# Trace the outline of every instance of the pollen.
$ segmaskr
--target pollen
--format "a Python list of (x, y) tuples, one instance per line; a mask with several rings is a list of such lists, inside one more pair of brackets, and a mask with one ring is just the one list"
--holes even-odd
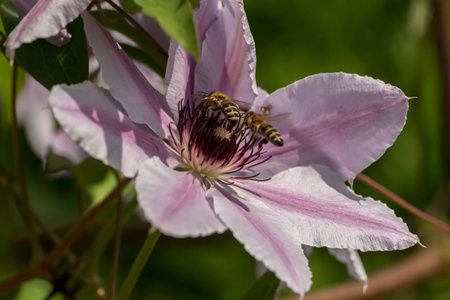
[(227, 139), (228, 141), (231, 137), (232, 133), (225, 128), (223, 127), (216, 127), (214, 133), (215, 136), (222, 139)]

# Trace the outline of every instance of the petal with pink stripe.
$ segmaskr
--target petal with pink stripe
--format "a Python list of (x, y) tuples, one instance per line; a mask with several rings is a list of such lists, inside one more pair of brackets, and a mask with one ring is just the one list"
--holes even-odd
[(153, 225), (166, 235), (177, 237), (191, 237), (206, 236), (215, 233), (221, 233), (227, 229), (217, 217), (212, 208), (212, 203), (206, 201), (205, 192), (199, 180), (188, 172), (179, 172), (172, 169), (165, 165), (159, 158), (155, 157), (145, 162), (140, 168), (136, 182), (136, 187), (139, 205), (143, 209), (146, 219), (150, 221)]
[(270, 176), (288, 168), (300, 165), (322, 164), (328, 166), (345, 180), (352, 180), (356, 175), (380, 157), (394, 142), (404, 126), (408, 109), (408, 99), (400, 89), (369, 77), (363, 77), (353, 74), (333, 73), (314, 75), (296, 82), (269, 95), (260, 105), (272, 105), (271, 114), (273, 116), (284, 113), (292, 113), (284, 121), (273, 124), (283, 136), (286, 144), (282, 147), (267, 146), (268, 154), (273, 157), (268, 163), (264, 164), (266, 175)]
[(126, 111), (128, 116), (133, 122), (148, 125), (158, 135), (166, 138), (169, 134), (168, 127), (172, 119), (166, 112), (168, 107), (163, 96), (152, 87), (136, 66), (107, 31), (88, 13), (83, 13), (84, 28), (89, 42), (101, 67), (103, 78), (110, 88), (110, 91), (113, 97), (120, 102)]
[[(292, 226), (288, 220), (282, 219), (276, 211), (272, 210), (262, 201), (254, 197), (250, 198), (244, 198), (237, 200), (233, 194), (221, 188), (219, 189), (212, 189), (208, 191), (208, 196), (214, 200), (214, 206), (216, 212), (224, 223), (229, 227), (236, 239), (242, 243), (247, 251), (271, 270), (294, 291), (302, 295), (309, 290), (312, 283), (311, 278), (312, 277), (306, 257), (303, 252), (301, 244), (296, 235), (296, 229)], [(242, 192), (238, 196), (245, 196), (246, 192)]]
[[(271, 226), (279, 227), (278, 230), (289, 230), (295, 232), (295, 237), (299, 244), (303, 244), (315, 247), (342, 248), (358, 249), (364, 251), (374, 251), (397, 250), (408, 248), (418, 242), (417, 236), (409, 232), (405, 223), (399, 218), (385, 204), (370, 198), (364, 198), (353, 193), (340, 179), (337, 175), (324, 166), (309, 166), (289, 169), (274, 176), (269, 181), (261, 182), (246, 181), (245, 185), (240, 182), (235, 182), (234, 187), (243, 204), (248, 205), (256, 201), (264, 204), (264, 208), (270, 210), (271, 214), (276, 214), (278, 217)], [(268, 222), (272, 222), (271, 218)]]
[(108, 91), (89, 82), (70, 86), (62, 85), (56, 86), (52, 89), (49, 100), (50, 105), (56, 118), (70, 138), (82, 147), (87, 153), (114, 168), (121, 170), (126, 177), (134, 177), (138, 171), (139, 165), (150, 157), (157, 156), (167, 157), (168, 152), (164, 143), (147, 126), (134, 123), (129, 119), (124, 110)]

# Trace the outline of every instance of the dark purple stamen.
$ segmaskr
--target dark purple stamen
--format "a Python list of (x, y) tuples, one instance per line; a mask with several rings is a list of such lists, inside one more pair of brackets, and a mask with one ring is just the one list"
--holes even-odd
[[(192, 101), (188, 100), (180, 101), (178, 105), (179, 117), (178, 126), (176, 124), (177, 134), (172, 126), (169, 126), (170, 134), (173, 140), (174, 147), (178, 150), (181, 157), (185, 154), (190, 160), (199, 159), (200, 154), (204, 157), (198, 162), (198, 166), (202, 166), (206, 163), (219, 169), (219, 174), (231, 174), (260, 164), (270, 159), (270, 157), (260, 160), (260, 156), (264, 153), (263, 148), (264, 141), (254, 136), (245, 126), (242, 121), (238, 126), (231, 126), (221, 112), (213, 112), (207, 102), (203, 101)], [(231, 176), (227, 178), (240, 179), (249, 179), (254, 180), (260, 174), (253, 174), (248, 176)], [(233, 167), (228, 171), (220, 172), (220, 168), (226, 167)], [(219, 130), (229, 133), (223, 136), (218, 134)], [(214, 178), (221, 182), (224, 178)], [(208, 176), (205, 173), (203, 177)], [(176, 137), (178, 133), (178, 140)]]

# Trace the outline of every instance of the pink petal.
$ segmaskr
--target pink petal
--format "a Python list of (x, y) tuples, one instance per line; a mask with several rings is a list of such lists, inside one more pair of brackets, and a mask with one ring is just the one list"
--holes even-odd
[(81, 84), (70, 86), (61, 85), (53, 88), (49, 99), (54, 115), (70, 138), (77, 143), (88, 153), (111, 167), (121, 170), (126, 177), (133, 177), (137, 172), (139, 165), (150, 157), (157, 155), (165, 157), (167, 153), (166, 147), (160, 139), (146, 126), (133, 123), (128, 117), (123, 109), (112, 97), (109, 92), (88, 81)]
[[(177, 122), (178, 108), (179, 101), (194, 93), (197, 93), (201, 90), (194, 90), (194, 79), (195, 69), (197, 65), (197, 61), (183, 48), (174, 40), (172, 38), (169, 49), (169, 57), (166, 70), (165, 82), (166, 90), (166, 100)], [(221, 3), (219, 0), (201, 0), (199, 9), (194, 11), (194, 17), (200, 43), (201, 45), (205, 39), (206, 32), (217, 19), (217, 12)], [(210, 92), (208, 91), (200, 91), (203, 92)]]
[(219, 0), (201, 0), (199, 8), (196, 10), (194, 10), (194, 17), (199, 39), (201, 43), (205, 38), (206, 31), (209, 29), (213, 22), (215, 22), (217, 18), (217, 14), (218, 10), (222, 7), (222, 2)]
[(89, 156), (77, 145), (73, 142), (63, 130), (58, 130), (55, 134), (50, 147), (52, 152), (58, 156), (65, 157), (70, 160), (72, 164), (76, 165), (80, 163)]
[[(225, 93), (232, 98), (242, 101), (252, 102), (256, 95), (256, 84), (254, 80), (254, 70), (256, 62), (253, 39), (249, 30), (246, 31), (247, 36), (244, 36), (244, 26), (243, 22), (246, 22), (246, 17), (242, 12), (239, 5), (233, 1), (225, 1), (225, 7), (218, 12), (218, 19), (212, 23), (210, 27), (206, 32), (204, 41), (202, 43), (202, 60), (199, 62), (195, 72), (195, 84), (194, 91), (207, 93), (218, 90)], [(248, 30), (248, 23), (246, 23)]]
[(103, 78), (110, 87), (110, 91), (114, 98), (118, 100), (123, 106), (131, 120), (137, 123), (148, 125), (158, 135), (162, 137), (168, 137), (168, 126), (173, 119), (167, 115), (165, 110), (168, 109), (164, 97), (151, 86), (136, 66), (120, 47), (106, 30), (88, 13), (83, 13), (84, 27), (89, 42), (102, 69)]
[[(245, 13), (243, 1), (225, 0), (225, 8), (229, 8), (223, 10), (224, 19), (223, 23), (226, 28), (226, 45), (227, 51), (226, 64), (228, 75), (230, 79), (234, 98), (250, 102), (254, 99), (257, 93), (257, 89), (255, 73), (256, 63), (256, 50), (254, 40), (250, 30), (247, 18)], [(239, 16), (241, 20), (239, 21)]]
[(164, 234), (177, 237), (191, 237), (204, 236), (225, 231), (226, 227), (221, 223), (213, 211), (211, 205), (205, 198), (205, 192), (198, 179), (187, 172), (181, 172), (175, 171), (166, 166), (160, 159), (155, 157), (147, 161), (141, 166), (136, 182), (136, 187), (139, 203), (147, 219)]
[(194, 73), (197, 63), (193, 57), (183, 48), (179, 44), (173, 40), (171, 40), (169, 51), (169, 57), (166, 69), (166, 73), (164, 81), (166, 88), (166, 99), (170, 110), (174, 117), (174, 121), (178, 122), (178, 105), (179, 101), (194, 93)]
[[(223, 189), (217, 190), (212, 188), (207, 194), (214, 199), (214, 209), (224, 223), (229, 227), (236, 239), (242, 243), (247, 251), (257, 259), (264, 263), (267, 268), (271, 270), (294, 291), (303, 295), (311, 287), (311, 272), (308, 266), (308, 262), (303, 252), (301, 245), (297, 236), (297, 229), (293, 227), (290, 221), (282, 218), (275, 210), (268, 209), (264, 202), (254, 197), (244, 198), (238, 200)], [(239, 196), (245, 195), (248, 193), (239, 193)]]
[(328, 249), (329, 253), (335, 257), (339, 261), (346, 264), (348, 272), (351, 277), (355, 279), (363, 282), (363, 290), (365, 291), (367, 288), (368, 280), (366, 272), (361, 260), (357, 251), (352, 249), (335, 249), (332, 248)]
[[(405, 249), (417, 243), (418, 239), (416, 235), (410, 233), (405, 223), (399, 218), (385, 204), (370, 198), (363, 198), (355, 194), (341, 181), (339, 177), (324, 166), (309, 166), (292, 168), (277, 174), (268, 181), (262, 182), (247, 181), (243, 184), (235, 182), (236, 191), (241, 199), (246, 199), (242, 203), (247, 206), (255, 200), (263, 207), (278, 215), (278, 219), (283, 221), (283, 227), (277, 230), (286, 230), (286, 226), (295, 231), (299, 243), (315, 247), (342, 248), (358, 249), (364, 251), (380, 251)], [(279, 226), (277, 223), (270, 226)]]
[(33, 7), (25, 17), (21, 21), (11, 33), (8, 37), (5, 43), (6, 49), (6, 56), (11, 59), (14, 57), (15, 49), (19, 48), (24, 43), (30, 43), (39, 38), (48, 38), (57, 35), (59, 31), (76, 18), (87, 7), (91, 0), (39, 0)]
[(405, 124), (408, 107), (408, 99), (400, 89), (369, 77), (340, 73), (314, 75), (296, 82), (271, 94), (261, 105), (272, 105), (272, 115), (289, 112), (293, 114), (283, 122), (276, 124), (276, 128), (285, 137), (285, 146), (268, 151), (274, 157), (265, 166), (272, 175), (281, 170), (298, 165), (323, 164), (331, 168), (345, 179), (350, 181), (360, 172), (380, 157), (393, 143)]
[(53, 119), (51, 111), (48, 106), (49, 91), (43, 86), (31, 77), (27, 75), (25, 79), (21, 94), (19, 95), (16, 107), (19, 121), (24, 127), (30, 145), (34, 151), (44, 163), (48, 153), (49, 147), (54, 137), (56, 129), (56, 125)]

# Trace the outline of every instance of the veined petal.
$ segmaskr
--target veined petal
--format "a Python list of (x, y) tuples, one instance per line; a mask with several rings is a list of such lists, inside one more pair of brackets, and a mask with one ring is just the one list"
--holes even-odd
[(164, 97), (151, 86), (136, 66), (106, 30), (88, 13), (83, 13), (84, 28), (89, 42), (102, 69), (103, 79), (110, 87), (110, 91), (113, 97), (120, 102), (126, 111), (129, 118), (136, 123), (148, 125), (158, 136), (165, 137), (169, 136), (168, 127), (172, 119), (166, 112), (169, 109), (165, 103)]
[(405, 124), (408, 107), (408, 99), (400, 89), (369, 77), (363, 77), (353, 74), (334, 73), (313, 75), (274, 92), (261, 105), (272, 105), (271, 115), (275, 115), (288, 112), (293, 114), (284, 121), (275, 126), (285, 139), (285, 146), (277, 148), (273, 147), (268, 153), (274, 157), (265, 165), (267, 171), (273, 174), (287, 168), (299, 165), (324, 164), (341, 175), (343, 179), (351, 181), (360, 172), (380, 157), (393, 143)]
[(69, 86), (61, 85), (53, 88), (49, 99), (54, 115), (70, 138), (76, 142), (88, 153), (111, 167), (121, 170), (126, 177), (134, 177), (137, 172), (139, 165), (149, 158), (156, 155), (166, 157), (168, 152), (164, 144), (147, 126), (134, 123), (129, 119), (124, 110), (112, 97), (108, 91), (89, 82), (85, 82), (81, 84)]
[(155, 157), (145, 162), (139, 170), (138, 176), (136, 180), (136, 188), (138, 197), (138, 201), (147, 219), (164, 234), (177, 237), (190, 237), (205, 236), (215, 233), (221, 233), (227, 229), (217, 217), (212, 209), (211, 204), (206, 199), (205, 192), (198, 179), (188, 172), (181, 172), (175, 171), (165, 165), (159, 158)]
[(220, 191), (217, 189), (209, 189), (208, 196), (213, 198), (214, 202), (214, 209), (224, 223), (229, 227), (236, 239), (242, 243), (247, 251), (257, 259), (263, 262), (266, 267), (271, 270), (294, 291), (302, 295), (309, 290), (312, 283), (311, 279), (312, 275), (306, 258), (296, 235), (297, 230), (289, 221), (284, 219), (275, 211), (271, 210), (261, 201), (254, 198), (250, 198), (238, 200), (230, 193), (221, 188)]
[[(254, 78), (254, 69), (256, 61), (256, 57), (254, 51), (254, 44), (249, 45), (244, 34), (244, 26), (243, 22), (246, 19), (240, 8), (239, 4), (234, 1), (225, 1), (225, 7), (218, 11), (217, 19), (211, 24), (210, 28), (206, 31), (205, 38), (202, 44), (202, 60), (198, 63), (195, 73), (195, 83), (194, 92), (198, 91), (208, 93), (212, 91), (220, 91), (225, 93), (232, 98), (251, 103), (256, 96), (256, 83), (251, 79)], [(254, 42), (248, 29), (247, 38), (249, 43)], [(253, 47), (253, 52), (247, 50)]]
[(199, 9), (193, 11), (194, 16), (197, 30), (200, 42), (202, 42), (205, 38), (205, 34), (208, 29), (211, 25), (216, 19), (218, 10), (222, 7), (222, 2), (219, 0), (200, 0), (200, 4)]
[[(175, 40), (171, 39), (169, 50), (169, 56), (164, 83), (166, 87), (166, 100), (176, 123), (178, 120), (178, 104), (180, 100), (191, 94), (199, 92), (199, 90), (194, 90), (195, 69), (197, 65), (197, 62), (194, 57), (178, 44)], [(194, 16), (199, 39), (201, 46), (205, 38), (206, 32), (210, 27), (212, 23), (216, 21), (217, 17), (217, 12), (221, 4), (219, 0), (201, 0), (199, 9), (194, 11)], [(209, 91), (200, 91), (204, 93)]]
[(205, 39), (202, 44), (201, 55), (201, 60), (196, 67), (195, 76), (195, 85), (194, 90), (200, 92), (209, 93), (212, 91), (220, 91), (227, 94), (232, 97), (234, 97), (225, 65), (226, 51), (226, 31), (221, 17), (220, 19), (216, 20), (206, 32)]
[(194, 79), (195, 67), (197, 63), (194, 57), (191, 55), (175, 41), (172, 38), (169, 49), (169, 55), (164, 82), (166, 89), (166, 100), (171, 111), (174, 117), (174, 121), (178, 123), (178, 104), (180, 100), (185, 98), (186, 96), (194, 93)]
[(29, 43), (39, 38), (48, 38), (57, 35), (59, 31), (76, 18), (87, 7), (91, 0), (39, 0), (33, 7), (25, 17), (21, 21), (11, 33), (8, 37), (5, 43), (6, 49), (6, 56), (12, 59), (14, 55), (15, 49), (19, 48), (24, 43)]
[(368, 278), (366, 272), (361, 260), (357, 251), (352, 249), (337, 249), (329, 248), (328, 250), (330, 254), (334, 256), (337, 260), (345, 264), (346, 264), (349, 275), (353, 278), (362, 282), (363, 284), (363, 290), (367, 290)]
[[(287, 227), (297, 232), (296, 237), (299, 243), (315, 247), (342, 248), (358, 249), (364, 251), (374, 251), (397, 250), (408, 248), (418, 242), (417, 236), (409, 232), (405, 223), (399, 218), (385, 204), (370, 198), (363, 198), (353, 193), (340, 179), (337, 175), (324, 166), (298, 167), (286, 170), (272, 177), (269, 181), (261, 182), (246, 181), (245, 185), (235, 181), (236, 192), (246, 206), (255, 201), (272, 213), (277, 214), (279, 220), (283, 220), (283, 228)], [(279, 224), (271, 224), (271, 226), (279, 226)]]
[(233, 97), (242, 101), (246, 101), (251, 102), (256, 96), (258, 91), (256, 83), (255, 69), (256, 67), (256, 50), (254, 40), (250, 30), (247, 18), (245, 13), (243, 1), (226, 0), (223, 15), (224, 19), (223, 23), (226, 28), (226, 65), (228, 74), (233, 92)]

